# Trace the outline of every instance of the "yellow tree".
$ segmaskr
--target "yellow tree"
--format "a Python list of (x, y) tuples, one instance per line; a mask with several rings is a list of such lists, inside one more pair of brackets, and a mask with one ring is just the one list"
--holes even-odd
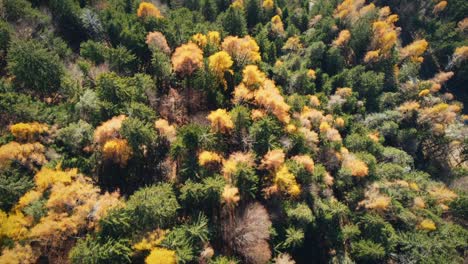
[(400, 59), (404, 59), (409, 57), (413, 62), (422, 62), (423, 60), (424, 59), (420, 56), (427, 50), (428, 44), (427, 40), (421, 39), (423, 40), (417, 40), (410, 44), (404, 47), (400, 52)]
[(115, 163), (120, 164), (120, 166), (124, 167), (128, 164), (127, 163), (131, 156), (132, 152), (131, 148), (129, 145), (127, 140), (123, 139), (111, 139), (105, 143), (102, 150), (103, 154), (103, 156), (106, 160), (110, 160), (114, 162)]
[(259, 87), (263, 84), (266, 79), (266, 74), (259, 70), (258, 66), (254, 65), (248, 65), (244, 68), (243, 72), (243, 76), (242, 83), (248, 88), (252, 90), (253, 90)]
[(220, 51), (210, 56), (208, 60), (209, 60), (209, 68), (215, 73), (218, 78), (223, 79), (224, 77), (224, 73), (230, 69), (233, 64), (233, 61), (228, 53), (224, 51)]
[(41, 144), (37, 142), (33, 143), (20, 144), (20, 143), (13, 141), (0, 147), (0, 168), (9, 166), (12, 161), (15, 161), (24, 166), (30, 169), (34, 169), (36, 165), (42, 165), (46, 163), (47, 159), (45, 155), (45, 147)]
[(219, 109), (215, 111), (213, 111), (209, 114), (207, 118), (211, 123), (211, 128), (213, 132), (220, 133), (226, 133), (230, 131), (234, 128), (234, 124), (228, 112), (224, 109)]
[(172, 56), (172, 64), (175, 72), (176, 72), (182, 76), (189, 76), (203, 65), (203, 52), (196, 44), (189, 42), (191, 43), (184, 44), (177, 48), (176, 49)]
[(177, 252), (163, 248), (157, 247), (153, 249), (152, 249), (147, 258), (146, 256), (145, 263), (148, 264), (177, 264), (176, 253)]
[(274, 1), (272, 0), (264, 0), (262, 4), (262, 7), (267, 10), (272, 10), (274, 6)]
[(266, 79), (262, 87), (255, 91), (255, 101), (256, 103), (272, 113), (274, 115), (282, 122), (286, 124), (290, 122), (290, 117), (289, 113), (290, 107), (285, 101), (283, 97), (280, 93), (278, 89), (275, 85), (273, 81)]
[(163, 17), (160, 11), (156, 6), (151, 3), (147, 2), (141, 2), (138, 8), (137, 12), (137, 16), (142, 18), (149, 17), (161, 18)]
[(235, 36), (227, 36), (223, 41), (221, 45), (222, 49), (228, 53), (240, 67), (250, 63), (254, 63), (261, 60), (260, 49), (258, 45), (254, 39), (249, 36), (246, 36), (242, 38)]
[(222, 157), (218, 154), (214, 152), (208, 151), (202, 151), (198, 156), (198, 161), (200, 166), (203, 166), (211, 164), (218, 164), (222, 162)]
[(18, 123), (11, 126), (10, 127), (10, 131), (17, 140), (22, 141), (30, 141), (34, 139), (38, 136), (48, 131), (48, 127), (46, 124), (42, 124), (37, 122), (33, 122), (31, 123)]
[(280, 16), (279, 15), (275, 15), (271, 20), (271, 28), (272, 32), (279, 36), (283, 36), (285, 33), (284, 29), (284, 25), (282, 21)]
[(334, 40), (332, 44), (337, 47), (342, 47), (346, 45), (349, 41), (351, 37), (351, 34), (349, 30), (341, 30), (337, 38)]
[(293, 197), (297, 197), (300, 193), (301, 192), (301, 188), (299, 184), (297, 182), (295, 176), (291, 173), (286, 165), (282, 165), (279, 169), (275, 175), (274, 182), (274, 183), (280, 191), (288, 194)]
[(282, 50), (288, 51), (297, 52), (303, 49), (303, 45), (300, 40), (298, 36), (293, 36), (289, 38), (288, 39), (282, 48)]
[(201, 49), (204, 49), (208, 43), (208, 41), (207, 36), (201, 33), (196, 33), (198, 34), (193, 35), (191, 39), (194, 43), (198, 45)]

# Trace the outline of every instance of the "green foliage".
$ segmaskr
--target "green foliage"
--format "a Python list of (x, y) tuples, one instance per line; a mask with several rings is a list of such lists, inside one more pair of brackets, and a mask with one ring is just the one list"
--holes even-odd
[(263, 156), (269, 149), (273, 149), (274, 147), (278, 146), (279, 142), (279, 138), (280, 134), (279, 133), (280, 129), (277, 121), (270, 117), (267, 117), (253, 123), (249, 130), (249, 134), (253, 140), (253, 144), (252, 148), (258, 156)]
[(84, 58), (90, 60), (96, 64), (100, 64), (104, 62), (105, 58), (105, 53), (107, 49), (103, 43), (97, 42), (90, 40), (87, 41), (80, 44), (80, 55)]
[(157, 227), (162, 228), (166, 228), (174, 222), (177, 215), (177, 211), (180, 207), (175, 195), (173, 188), (170, 184), (164, 183), (165, 184), (160, 184), (149, 187), (145, 187), (140, 189), (131, 196), (128, 201), (127, 208), (131, 213), (133, 222), (137, 228), (145, 230), (152, 230)]
[(289, 220), (293, 222), (295, 226), (299, 226), (304, 228), (308, 225), (312, 223), (314, 221), (314, 217), (311, 210), (307, 204), (305, 203), (301, 203), (290, 206), (289, 205), (286, 209), (286, 213)]
[(151, 123), (145, 123), (139, 119), (130, 117), (125, 120), (124, 121), (120, 130), (120, 134), (127, 139), (130, 145), (134, 151), (139, 151), (138, 154), (143, 157), (144, 148), (152, 146), (156, 139), (156, 133)]
[(125, 112), (126, 105), (132, 102), (146, 102), (147, 100), (144, 92), (150, 92), (154, 90), (154, 84), (152, 80), (148, 75), (142, 74), (137, 74), (133, 77), (121, 77), (112, 71), (111, 73), (104, 73), (99, 76), (97, 80), (96, 92), (103, 105), (109, 112), (110, 117), (120, 114)]
[(219, 202), (225, 185), (225, 180), (219, 176), (211, 177), (205, 178), (200, 182), (195, 182), (190, 179), (186, 181), (180, 190), (181, 193), (179, 197), (182, 203), (188, 208), (192, 207), (195, 208), (206, 208), (211, 209), (211, 207)]
[(290, 227), (286, 229), (286, 237), (284, 241), (281, 245), (283, 248), (290, 249), (298, 248), (302, 246), (304, 241), (304, 237), (305, 235), (303, 230), (292, 227)]
[(128, 237), (133, 232), (135, 227), (132, 224), (132, 211), (118, 208), (119, 209), (114, 209), (109, 211), (106, 217), (99, 221), (100, 230), (99, 235), (104, 238), (107, 237), (111, 238), (115, 238)]
[[(44, 48), (40, 42), (33, 40), (27, 41), (13, 41), (10, 46), (7, 57), (8, 69), (11, 74), (15, 76), (15, 82), (18, 88), (34, 91), (40, 94), (50, 93), (59, 90), (61, 82), (64, 72), (62, 64), (57, 55)], [(33, 72), (36, 74), (31, 74)]]
[(247, 22), (245, 18), (245, 16), (242, 10), (231, 6), (228, 9), (225, 13), (218, 17), (223, 28), (225, 32), (226, 32), (230, 35), (238, 36), (240, 37), (244, 36), (247, 32)]
[(91, 236), (87, 236), (87, 237), (79, 240), (74, 248), (70, 252), (69, 256), (71, 263), (76, 264), (86, 264), (109, 263), (131, 263), (130, 257), (133, 251), (130, 247), (128, 240), (119, 240), (109, 239), (105, 241), (101, 241), (96, 238)]
[[(467, 246), (467, 201), (464, 187), (466, 171), (466, 119), (463, 115), (466, 93), (463, 89), (468, 71), (466, 53), (467, 39), (466, 0), (450, 0), (444, 10), (432, 11), (438, 2), (421, 1), (366, 1), (317, 0), (313, 1), (213, 0), (151, 1), (163, 17), (137, 16), (141, 0), (0, 0), (0, 210), (0, 263), (11, 261), (12, 255), (23, 256), (30, 246), (36, 262), (107, 263), (143, 263), (149, 252), (132, 247), (144, 238), (151, 244), (158, 229), (164, 229), (164, 237), (155, 246), (176, 252), (177, 263), (280, 263), (316, 261), (323, 263), (463, 263)], [(242, 37), (248, 34), (258, 43), (261, 60), (254, 63), (265, 75), (243, 73), (245, 65), (235, 65), (222, 75), (216, 75), (208, 66), (208, 57), (218, 51), (238, 49), (232, 59), (241, 62), (245, 47), (222, 47), (223, 40), (230, 35)], [(93, 142), (94, 128), (119, 114), (127, 117), (112, 136), (128, 143), (132, 155), (124, 166), (103, 158), (104, 144)], [(197, 42), (203, 52), (203, 62), (188, 79), (174, 73), (172, 63), (192, 67), (190, 63), (173, 60), (170, 55), (179, 47), (191, 41), (197, 32), (207, 37), (207, 43)], [(63, 183), (59, 178), (49, 177), (54, 183), (35, 197), (23, 196), (35, 187), (40, 166), (65, 169), (76, 168), (81, 175)], [(49, 130), (33, 140), (19, 139), (12, 125), (32, 122), (46, 123)], [(217, 109), (224, 109), (235, 126), (218, 134), (208, 127), (207, 113)], [(83, 180), (100, 190), (77, 204), (67, 198), (82, 192), (72, 188)], [(165, 36), (170, 52), (155, 49), (145, 41), (151, 32), (160, 32)], [(101, 195), (113, 191), (120, 192), (119, 206), (109, 209), (110, 204)], [(414, 51), (404, 47), (423, 38), (429, 42), (429, 49)], [(200, 165), (199, 156), (204, 150), (216, 153), (216, 161)], [(272, 29), (272, 16), (280, 16), (285, 31), (278, 35)], [(49, 210), (58, 191), (64, 191), (64, 207)], [(351, 38), (341, 46), (333, 42), (342, 30), (349, 30)], [(280, 149), (284, 156), (264, 156), (272, 149)], [(295, 49), (284, 47), (287, 39), (297, 41)], [(278, 120), (278, 112), (287, 113), (290, 120)], [(280, 182), (280, 169), (291, 173)], [(54, 233), (52, 238), (34, 234), (42, 232)], [(380, 52), (374, 58), (366, 57), (369, 51)], [(286, 192), (282, 185), (298, 187)], [(419, 58), (408, 53), (422, 53)], [(16, 128), (33, 126), (20, 124)]]
[(47, 210), (46, 205), (47, 200), (43, 199), (40, 199), (33, 202), (27, 206), (22, 210), (24, 214), (33, 218), (35, 223), (39, 222), (41, 218), (47, 214)]
[(196, 252), (200, 250), (204, 243), (208, 241), (209, 237), (208, 223), (208, 219), (203, 215), (199, 215), (192, 223), (188, 224), (184, 224), (173, 229), (165, 238), (162, 243), (163, 246), (176, 251), (177, 258), (180, 263), (185, 263), (193, 261), (196, 259)]
[(378, 263), (385, 255), (385, 251), (383, 247), (379, 244), (373, 242), (369, 240), (359, 240), (361, 241), (354, 242), (352, 245), (352, 254), (354, 258), (362, 262), (363, 263)]
[(210, 147), (214, 141), (213, 134), (210, 133), (208, 128), (193, 124), (190, 124), (179, 128), (176, 141), (171, 145), (171, 156), (175, 159), (180, 161), (181, 166), (180, 170), (180, 174), (183, 179), (186, 178), (194, 177), (198, 168), (198, 158), (197, 151), (203, 148)]
[(462, 257), (457, 253), (459, 250), (466, 249), (467, 243), (466, 239), (467, 235), (467, 230), (457, 225), (445, 224), (441, 226), (441, 230), (435, 233), (428, 233), (419, 231), (413, 232), (408, 232), (400, 233), (398, 243), (401, 248), (401, 252), (398, 255), (399, 259), (411, 262), (419, 262), (423, 261), (432, 264), (444, 262), (451, 263), (456, 263), (463, 262)]
[(0, 170), (0, 209), (4, 211), (9, 211), (14, 204), (19, 200), (19, 198), (34, 186), (34, 184), (31, 177), (14, 168), (9, 168)]
[(93, 135), (92, 134), (93, 130), (92, 126), (85, 121), (80, 120), (76, 123), (72, 123), (66, 127), (63, 128), (57, 131), (57, 141), (59, 142), (70, 151), (74, 153), (79, 153), (86, 146), (91, 145)]

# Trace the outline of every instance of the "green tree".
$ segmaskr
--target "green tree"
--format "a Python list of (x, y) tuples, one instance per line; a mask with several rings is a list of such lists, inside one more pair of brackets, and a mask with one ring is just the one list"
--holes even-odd
[(16, 40), (12, 42), (8, 51), (7, 59), (9, 72), (15, 77), (15, 82), (18, 88), (23, 89), (31, 90), (40, 94), (44, 94), (56, 91), (58, 91), (64, 74), (64, 70), (58, 56), (48, 50), (39, 42), (35, 40), (24, 41), (22, 40)]
[(248, 0), (246, 3), (246, 10), (247, 24), (248, 28), (252, 28), (253, 27), (258, 23), (260, 22), (261, 14), (262, 16), (261, 11), (260, 2), (257, 0)]
[(243, 10), (230, 6), (227, 11), (217, 18), (221, 20), (222, 28), (230, 35), (242, 37), (247, 33), (247, 24)]
[(130, 197), (127, 204), (127, 209), (131, 213), (132, 221), (136, 225), (134, 226), (142, 230), (152, 230), (156, 228), (166, 228), (173, 224), (177, 215), (177, 211), (180, 207), (175, 195), (173, 188), (170, 184), (164, 183), (163, 184), (153, 185), (153, 186), (141, 188)]
[(217, 16), (218, 12), (215, 0), (202, 0), (201, 5), (201, 11), (202, 13), (206, 19), (207, 20), (212, 22), (215, 21)]

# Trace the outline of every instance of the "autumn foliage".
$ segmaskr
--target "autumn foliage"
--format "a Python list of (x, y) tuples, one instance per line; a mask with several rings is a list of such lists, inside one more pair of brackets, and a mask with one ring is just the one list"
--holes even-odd
[(192, 43), (187, 43), (189, 44), (184, 44), (176, 49), (172, 56), (172, 63), (174, 71), (183, 76), (189, 76), (193, 74), (193, 72), (202, 67), (203, 63), (203, 52), (196, 44)]
[(221, 44), (222, 49), (228, 53), (234, 60), (238, 65), (245, 65), (251, 63), (255, 63), (261, 59), (260, 54), (260, 49), (257, 43), (252, 37), (248, 36), (241, 38), (234, 36), (229, 36), (225, 38)]
[(137, 16), (140, 17), (149, 17), (162, 18), (162, 15), (160, 11), (156, 6), (151, 3), (147, 2), (141, 2), (138, 8), (137, 12)]
[(212, 111), (207, 117), (207, 118), (211, 123), (211, 127), (212, 131), (222, 133), (226, 133), (233, 129), (234, 128), (234, 124), (230, 116), (226, 110), (224, 109), (219, 109), (215, 111)]

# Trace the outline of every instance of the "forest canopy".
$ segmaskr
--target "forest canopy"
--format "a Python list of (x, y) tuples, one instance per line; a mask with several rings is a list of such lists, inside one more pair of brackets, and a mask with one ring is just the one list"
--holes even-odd
[(403, 1), (358, 0), (2, 0), (0, 10), (0, 264), (66, 263), (77, 264), (125, 263), (170, 264), (198, 263), (202, 264), (385, 263), (467, 263), (468, 257), (468, 118), (465, 106), (468, 101), (468, 3), (464, 0)]

